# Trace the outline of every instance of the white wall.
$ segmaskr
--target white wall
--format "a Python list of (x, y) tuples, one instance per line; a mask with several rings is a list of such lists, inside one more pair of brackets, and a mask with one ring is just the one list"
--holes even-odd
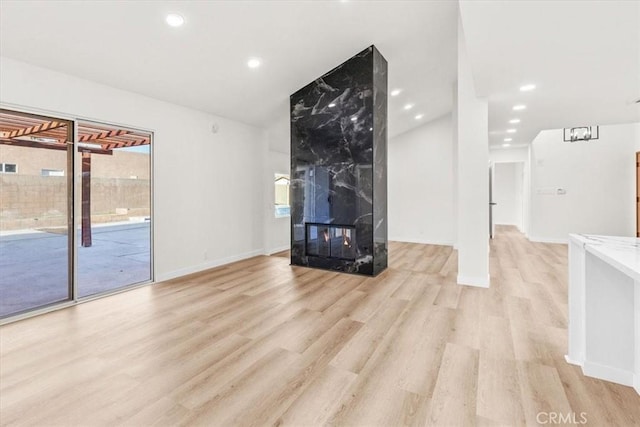
[(486, 98), (477, 98), (475, 90), (472, 72), (466, 48), (462, 24), (458, 20), (458, 69), (457, 130), (458, 134), (457, 223), (458, 275), (457, 282), (461, 284), (485, 287), (489, 287), (489, 185), (488, 102)]
[[(262, 253), (263, 247), (263, 232), (262, 199), (263, 155), (266, 138), (265, 132), (257, 128), (201, 112), (77, 78), (3, 57), (0, 61), (0, 100), (6, 107), (20, 106), (48, 111), (52, 114), (56, 113), (153, 130), (155, 208), (154, 213), (155, 265), (156, 280), (161, 280)], [(218, 134), (212, 133), (211, 128), (215, 122), (219, 128)]]
[(528, 147), (514, 147), (512, 148), (494, 148), (490, 149), (489, 154), (490, 160), (494, 163), (501, 163), (524, 162), (528, 162)]
[(453, 209), (453, 164), (452, 119), (450, 114), (442, 117), (389, 140), (388, 149), (388, 202), (389, 240), (445, 245), (453, 245), (454, 241), (455, 216)]
[[(569, 143), (562, 142), (562, 129), (542, 131), (532, 143), (531, 152), (532, 185), (531, 194), (531, 240), (565, 242), (569, 233), (582, 233), (627, 236), (635, 236), (635, 153), (640, 142), (640, 124), (600, 126), (600, 139), (587, 143), (583, 142)], [(565, 195), (556, 194), (558, 188), (565, 190)]]
[(274, 173), (290, 173), (290, 131), (289, 108), (288, 103), (280, 115), (273, 120), (273, 124), (267, 129), (268, 150), (266, 154), (267, 158), (265, 171), (264, 186), (265, 197), (264, 202), (265, 246), (265, 253), (269, 254), (285, 250), (290, 248), (290, 217), (284, 217), (276, 218), (274, 214)]

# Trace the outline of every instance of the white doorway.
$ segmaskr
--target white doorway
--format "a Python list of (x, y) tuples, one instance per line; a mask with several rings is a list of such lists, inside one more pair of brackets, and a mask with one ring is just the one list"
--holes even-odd
[(493, 199), (492, 201), (496, 203), (493, 207), (493, 222), (497, 225), (512, 225), (517, 227), (519, 231), (524, 231), (524, 182), (525, 162), (511, 162), (501, 163), (494, 163), (493, 178)]

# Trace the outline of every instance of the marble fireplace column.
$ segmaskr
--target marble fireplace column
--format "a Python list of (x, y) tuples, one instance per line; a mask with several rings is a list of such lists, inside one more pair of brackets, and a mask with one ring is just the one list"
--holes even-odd
[(366, 49), (296, 92), (290, 97), (291, 117), (291, 264), (369, 275), (375, 275), (387, 268), (387, 62), (373, 45)]

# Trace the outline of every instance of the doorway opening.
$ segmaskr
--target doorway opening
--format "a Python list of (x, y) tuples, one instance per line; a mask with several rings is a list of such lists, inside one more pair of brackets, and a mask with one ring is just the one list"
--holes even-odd
[(490, 195), (492, 195), (493, 209), (493, 225), (511, 225), (517, 227), (519, 231), (524, 232), (524, 184), (525, 162), (495, 162), (493, 166)]
[(640, 150), (636, 154), (636, 237), (640, 237)]

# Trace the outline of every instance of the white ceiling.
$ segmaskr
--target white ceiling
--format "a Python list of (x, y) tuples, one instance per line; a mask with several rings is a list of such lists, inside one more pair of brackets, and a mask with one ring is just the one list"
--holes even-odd
[[(457, 1), (149, 1), (23, 1), (1, 0), (0, 5), (0, 54), (26, 62), (258, 126), (268, 126), (271, 120), (286, 114), (290, 94), (373, 43), (389, 62), (389, 88), (403, 88), (402, 94), (389, 100), (389, 133), (396, 135), (449, 112), (452, 105), (452, 85), (456, 78), (456, 43)], [(167, 12), (176, 12), (185, 17), (185, 26), (172, 28), (164, 24)], [(264, 65), (252, 71), (245, 65), (251, 56), (261, 57)], [(416, 106), (408, 112), (401, 107), (409, 101)], [(416, 114), (425, 114), (422, 120), (413, 119)]]
[[(1, 0), (0, 5), (0, 51), (2, 55), (254, 125), (265, 127), (288, 112), (288, 95), (366, 47), (374, 43), (389, 62), (389, 89), (402, 88), (400, 96), (389, 98), (389, 124), (391, 137), (449, 112), (452, 107), (452, 86), (456, 78), (456, 33), (458, 1), (341, 1), (337, 0), (295, 1), (25, 1)], [(640, 2), (636, 1), (461, 1), (460, 12), (478, 95), (489, 97), (490, 145), (499, 146), (507, 136), (512, 136), (512, 145), (527, 144), (543, 129), (640, 121), (640, 105), (632, 102), (640, 97)], [(179, 12), (187, 21), (182, 28), (169, 28), (163, 20), (168, 12)], [(264, 61), (259, 70), (248, 69), (245, 62), (255, 55)], [(537, 89), (523, 94), (517, 89), (524, 83), (536, 83)], [(527, 104), (527, 110), (515, 113), (510, 108), (517, 103)], [(416, 104), (410, 112), (401, 108), (408, 102)], [(519, 125), (509, 125), (508, 119), (521, 118)], [(516, 128), (517, 134), (506, 135), (507, 128)], [(414, 120), (416, 114), (424, 114), (423, 120)]]
[[(492, 145), (502, 145), (508, 128), (516, 128), (512, 144), (529, 144), (540, 130), (582, 126), (640, 122), (640, 105), (632, 102), (640, 97), (640, 2), (636, 1), (463, 1), (459, 6), (476, 87), (477, 95), (489, 97), (489, 140)], [(533, 92), (519, 92), (519, 86), (532, 82), (538, 86)], [(520, 112), (511, 111), (514, 104), (527, 104), (527, 110)], [(521, 119), (521, 123), (511, 126), (508, 121), (516, 117)]]

